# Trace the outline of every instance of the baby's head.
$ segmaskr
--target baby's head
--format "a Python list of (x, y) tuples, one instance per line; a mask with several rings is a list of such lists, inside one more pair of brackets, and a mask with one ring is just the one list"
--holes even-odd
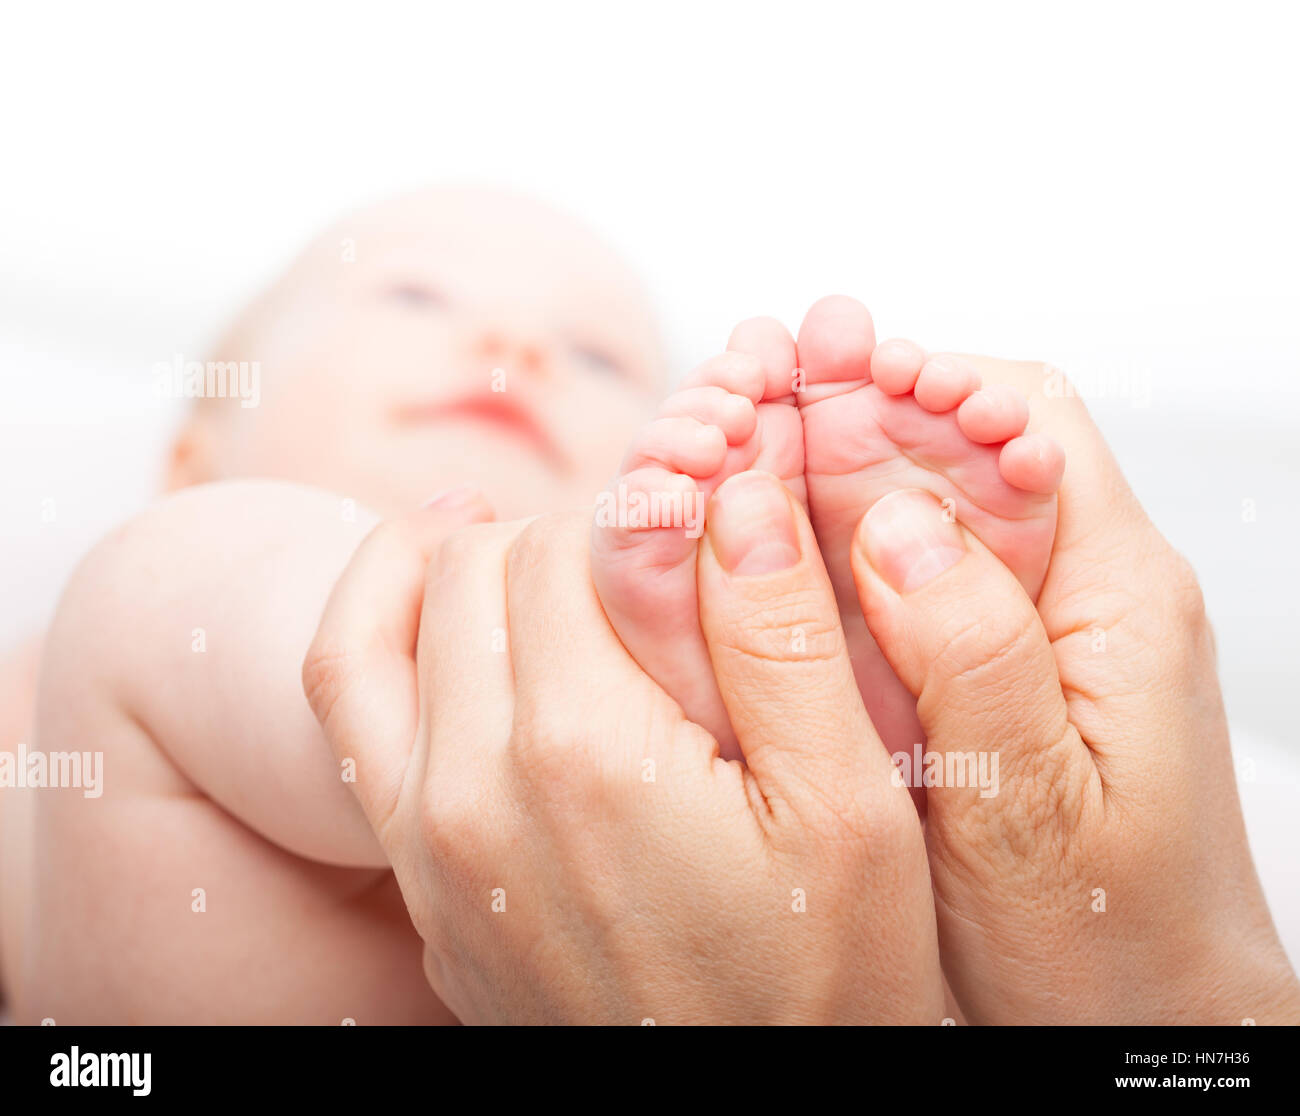
[(481, 489), (503, 519), (587, 503), (615, 471), (623, 451), (664, 386), (664, 360), (649, 300), (629, 265), (582, 225), (524, 197), (486, 191), (441, 189), (406, 196), (354, 215), (320, 237), (277, 283), (244, 312), (214, 354), (219, 361), (258, 362), (259, 396), (256, 408), (232, 399), (202, 399), (178, 441), (172, 472), (173, 486), (248, 475), (283, 478), (330, 488), (386, 514), (409, 510), (443, 489), (469, 483)]

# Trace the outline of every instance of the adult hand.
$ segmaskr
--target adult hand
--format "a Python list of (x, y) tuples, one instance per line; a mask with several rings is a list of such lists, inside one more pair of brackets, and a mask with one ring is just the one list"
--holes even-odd
[[(1078, 398), (1052, 368), (974, 358), (986, 382), (1010, 382), (1030, 398), (1033, 428), (1049, 432), (1065, 446), (1067, 465), (1051, 569), (1035, 610), (1014, 578), (961, 526), (946, 522), (933, 498), (917, 492), (896, 493), (874, 505), (856, 535), (852, 567), (870, 631), (917, 702), (930, 751), (943, 755), (982, 753), (1000, 758), (998, 795), (945, 785), (928, 788), (927, 837), (945, 971), (971, 1022), (1180, 1023), (1300, 1022), (1300, 988), (1281, 948), (1252, 866), (1239, 807), (1210, 630), (1195, 576), (1144, 515)], [(907, 580), (924, 553), (947, 554), (949, 567), (920, 584)]]
[[(629, 658), (602, 613), (588, 572), (588, 517), (551, 515), (530, 524), (472, 527), (443, 542), (425, 580), (395, 580), (386, 569), (360, 561), (342, 577), (303, 669), (306, 691), (337, 756), (356, 760), (360, 802), (389, 856), (425, 948), (426, 971), (434, 989), (465, 1022), (940, 1022), (944, 1009), (921, 824), (869, 722), (853, 679), (834, 598), (805, 514), (774, 477), (749, 472), (730, 479), (714, 496), (700, 558), (701, 621), (747, 767), (718, 760), (717, 747)], [(406, 671), (376, 676), (349, 667), (424, 595), (417, 657)], [(400, 542), (421, 537), (418, 521), (379, 527)]]

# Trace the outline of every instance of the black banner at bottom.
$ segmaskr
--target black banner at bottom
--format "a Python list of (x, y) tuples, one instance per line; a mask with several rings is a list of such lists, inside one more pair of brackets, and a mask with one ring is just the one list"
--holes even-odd
[(643, 1105), (657, 1092), (670, 1104), (714, 1096), (730, 1102), (753, 1093), (769, 1104), (783, 1100), (822, 1105), (845, 1092), (869, 1104), (881, 1087), (910, 1100), (1024, 1100), (1051, 1104), (1130, 1093), (1228, 1100), (1264, 1100), (1293, 1084), (1299, 1066), (1296, 1030), (1267, 1028), (1076, 1028), (790, 1029), (714, 1029), (699, 1035), (675, 1028), (585, 1030), (435, 1029), (344, 1027), (330, 1028), (133, 1028), (11, 1027), (0, 1030), (0, 1083), (8, 1111), (23, 1111), (21, 1100), (44, 1103), (70, 1093), (91, 1104), (112, 1094), (137, 1099), (232, 1101), (247, 1099), (369, 1103), (416, 1094), (436, 1101), (444, 1088), (485, 1089), (495, 1103), (512, 1094), (533, 1099), (545, 1094), (562, 1103), (583, 1095), (604, 1106), (619, 1095), (607, 1091), (622, 1085)]

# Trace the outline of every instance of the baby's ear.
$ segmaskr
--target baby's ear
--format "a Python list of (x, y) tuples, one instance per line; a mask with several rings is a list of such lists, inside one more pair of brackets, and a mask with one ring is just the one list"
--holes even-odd
[(202, 401), (198, 401), (199, 407), (190, 413), (172, 444), (166, 463), (163, 481), (165, 492), (173, 492), (183, 488), (217, 480), (220, 476), (216, 451), (216, 439), (211, 416), (201, 413)]

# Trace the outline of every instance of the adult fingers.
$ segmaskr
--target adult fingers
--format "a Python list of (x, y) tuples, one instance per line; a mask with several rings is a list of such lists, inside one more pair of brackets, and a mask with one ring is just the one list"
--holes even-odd
[[(440, 546), (425, 581), (423, 613), (420, 620), (419, 665), (427, 700), (421, 703), (421, 715), (430, 721), (430, 760), (439, 770), (438, 779), (471, 765), (483, 769), (491, 763), (486, 754), (503, 748), (510, 730), (514, 700), (514, 688), (506, 591), (508, 553), (527, 522), (517, 522), (470, 526), (447, 537)], [(424, 779), (422, 769), (412, 771), (413, 778)], [(473, 743), (469, 749), (460, 746), (465, 740)]]
[(461, 526), (491, 519), (492, 511), (480, 495), (470, 490), (456, 490), (418, 512), (380, 524), (361, 544), (332, 593), (302, 667), (303, 690), (338, 761), (354, 765), (348, 776), (371, 825), (381, 837), (395, 806), (415, 734), (418, 714), (418, 692), (415, 651), (427, 564), (444, 536)]
[(701, 626), (710, 650), (716, 677), (747, 763), (769, 804), (780, 800), (800, 812), (822, 806), (845, 818), (863, 816), (863, 793), (872, 797), (866, 811), (889, 795), (910, 809), (900, 787), (893, 785), (889, 760), (860, 699), (846, 647), (835, 598), (807, 516), (777, 479), (765, 473), (747, 472), (728, 479), (713, 496), (699, 559), (698, 578)]
[(590, 514), (581, 512), (545, 516), (533, 521), (514, 541), (508, 557), (506, 589), (516, 693), (517, 739), (537, 750), (536, 759), (570, 761), (574, 776), (582, 779), (612, 776), (621, 780), (656, 742), (646, 731), (646, 718), (672, 706), (668, 699), (631, 658), (608, 621), (595, 590), (590, 567)]
[[(853, 574), (868, 627), (900, 679), (918, 701), (918, 715), (931, 749), (943, 757), (973, 755), (987, 776), (996, 761), (1005, 777), (1044, 776), (1043, 787), (1078, 786), (1080, 777), (1090, 769), (1087, 750), (1069, 722), (1052, 649), (1034, 606), (1013, 574), (974, 537), (951, 519), (933, 495), (917, 490), (900, 490), (879, 500), (858, 525), (851, 556)], [(977, 800), (965, 778), (958, 787), (939, 784), (926, 790), (930, 811), (943, 810), (947, 798), (968, 805)]]

